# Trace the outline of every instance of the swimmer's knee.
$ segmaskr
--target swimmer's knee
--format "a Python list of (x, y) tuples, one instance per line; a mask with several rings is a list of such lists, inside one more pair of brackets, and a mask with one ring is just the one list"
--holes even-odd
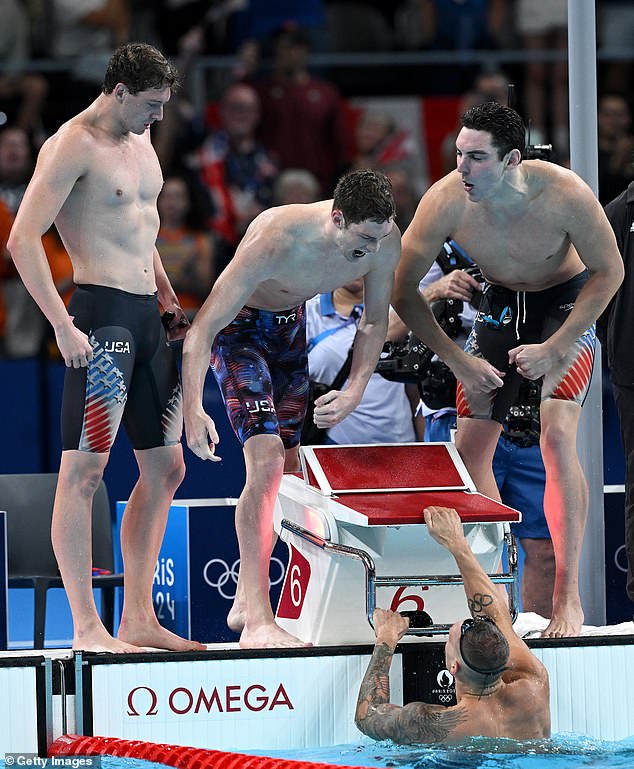
[(543, 453), (576, 453), (576, 442), (578, 418), (580, 413), (580, 408), (574, 403), (559, 402), (559, 407), (552, 405), (557, 401), (544, 401), (542, 404), (540, 446)]
[(279, 435), (262, 433), (250, 436), (244, 443), (244, 452), (247, 463), (255, 463), (261, 468), (268, 467), (273, 471), (283, 469), (286, 461), (286, 451), (284, 447), (283, 442)]
[(73, 496), (81, 498), (85, 500), (91, 500), (94, 496), (102, 480), (103, 474), (103, 468), (99, 467), (91, 468), (76, 465), (70, 468), (67, 466), (60, 470), (58, 488), (65, 490), (72, 491)]

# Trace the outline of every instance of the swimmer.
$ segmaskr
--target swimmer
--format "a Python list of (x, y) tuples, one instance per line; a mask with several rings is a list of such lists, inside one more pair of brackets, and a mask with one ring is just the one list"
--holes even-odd
[[(177, 367), (161, 323), (160, 306), (177, 327), (185, 318), (154, 246), (159, 224), (156, 201), (162, 185), (161, 170), (150, 140), (149, 126), (161, 118), (178, 73), (159, 51), (146, 44), (127, 44), (115, 51), (108, 64), (101, 93), (89, 107), (68, 121), (42, 146), (34, 173), (16, 217), (7, 246), (24, 283), (53, 328), (66, 369), (62, 407), (62, 454), (52, 522), (52, 540), (74, 622), (73, 648), (89, 651), (132, 652), (148, 647), (179, 651), (205, 649), (204, 645), (178, 637), (159, 624), (152, 603), (153, 576), (171, 501), (185, 473), (181, 446), (182, 400)], [(131, 493), (120, 530), (125, 577), (123, 610), (117, 638), (110, 636), (98, 614), (92, 593), (91, 514), (93, 496), (100, 483), (121, 419), (134, 447), (140, 478)], [(68, 312), (54, 285), (40, 238), (55, 223), (72, 262), (75, 289)]]
[(298, 449), (308, 398), (308, 380), (304, 300), (362, 277), (364, 284), (364, 309), (355, 337), (351, 370), (345, 389), (328, 392), (315, 401), (314, 424), (327, 429), (341, 421), (357, 407), (378, 360), (386, 335), (394, 269), (400, 255), (400, 233), (394, 222), (395, 212), (391, 186), (386, 176), (370, 171), (356, 171), (340, 179), (332, 199), (308, 204), (292, 204), (269, 209), (253, 220), (229, 265), (219, 277), (188, 332), (183, 349), (184, 416), (188, 447), (202, 459), (219, 461), (214, 449), (219, 440), (214, 423), (202, 408), (203, 387), (210, 360), (233, 428), (243, 447), (247, 480), (236, 509), (236, 527), (240, 553), (240, 567), (236, 598), (227, 618), (229, 627), (240, 634), (240, 647), (247, 648), (303, 646), (302, 642), (275, 624), (269, 596), (269, 561), (274, 542), (273, 509), (283, 473), (299, 470)]
[[(546, 472), (544, 508), (553, 544), (556, 567), (550, 622), (542, 635), (548, 637), (578, 636), (584, 619), (578, 583), (580, 555), (588, 510), (588, 488), (576, 451), (578, 422), (591, 377), (595, 340), (594, 324), (623, 279), (623, 263), (607, 218), (589, 187), (573, 171), (542, 160), (524, 161), (525, 128), (519, 114), (507, 107), (491, 102), (470, 108), (462, 117), (462, 127), (456, 141), (457, 169), (433, 185), (421, 199), (416, 214), (403, 236), (403, 255), (396, 273), (393, 305), (405, 323), (452, 369), (459, 383), (457, 393), (458, 420), (456, 446), (481, 494), (500, 500), (492, 469), (492, 460), (505, 416), (517, 393), (522, 378), (543, 381), (541, 401), (541, 449)], [(417, 288), (448, 237), (456, 241), (480, 267), (487, 282), (483, 300), (463, 352), (441, 329)]]
[(429, 507), (423, 512), (430, 536), (452, 553), (462, 577), (471, 617), (451, 626), (445, 648), (445, 664), (455, 683), (457, 705), (447, 707), (412, 701), (402, 707), (389, 703), (389, 671), (396, 645), (408, 629), (408, 620), (396, 612), (376, 609), (373, 616), (376, 644), (359, 692), (355, 716), (355, 724), (365, 734), (377, 740), (389, 739), (402, 744), (450, 743), (474, 736), (532, 740), (548, 738), (550, 734), (549, 682), (547, 670), (513, 629), (506, 603), (473, 554), (465, 537), (458, 513), (453, 508)]

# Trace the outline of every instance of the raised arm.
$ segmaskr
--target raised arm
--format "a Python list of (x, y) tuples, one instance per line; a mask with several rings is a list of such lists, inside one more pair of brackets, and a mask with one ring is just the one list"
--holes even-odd
[(430, 535), (450, 552), (455, 560), (462, 577), (469, 608), (473, 616), (488, 616), (495, 620), (496, 624), (509, 642), (511, 670), (504, 673), (503, 678), (507, 682), (516, 677), (531, 675), (544, 677), (546, 671), (524, 642), (514, 631), (508, 607), (500, 592), (485, 572), (472, 551), (464, 535), (463, 525), (458, 514), (454, 509), (438, 507), (429, 507), (424, 510), (425, 521)]
[(51, 226), (76, 183), (87, 170), (86, 156), (90, 151), (88, 140), (82, 129), (73, 128), (51, 138), (42, 146), (34, 173), (17, 213), (7, 246), (25, 286), (53, 327), (57, 343), (66, 365), (76, 367), (85, 366), (92, 357), (92, 349), (86, 335), (75, 327), (55, 286), (42, 243), (42, 236)]
[(400, 613), (376, 609), (373, 616), (376, 639), (375, 649), (360, 688), (355, 715), (355, 723), (363, 733), (377, 740), (389, 739), (402, 744), (420, 744), (446, 742), (454, 735), (456, 730), (468, 718), (465, 710), (462, 706), (446, 707), (419, 703), (410, 703), (403, 707), (390, 703), (389, 671), (397, 643), (407, 630), (408, 622)]

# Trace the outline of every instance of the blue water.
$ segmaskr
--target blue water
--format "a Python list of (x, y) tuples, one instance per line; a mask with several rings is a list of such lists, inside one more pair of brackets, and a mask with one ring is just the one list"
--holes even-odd
[(398, 746), (388, 742), (364, 742), (357, 745), (344, 745), (321, 749), (267, 752), (271, 756), (341, 765), (404, 769), (586, 769), (634, 769), (634, 736), (619, 742), (602, 741), (579, 735), (556, 735), (552, 739), (535, 742), (519, 742), (504, 739), (474, 738), (453, 747)]
[[(379, 743), (368, 741), (352, 745), (343, 745), (327, 748), (278, 751), (239, 751), (246, 753), (337, 765), (403, 769), (634, 769), (634, 736), (618, 742), (602, 741), (578, 735), (556, 735), (552, 739), (536, 742), (520, 743), (510, 740), (492, 740), (488, 738), (474, 738), (451, 748), (399, 746), (386, 742)], [(122, 759), (104, 756), (101, 762), (102, 769), (164, 769), (164, 765), (136, 759)], [(0, 758), (0, 769), (9, 769), (4, 761)]]

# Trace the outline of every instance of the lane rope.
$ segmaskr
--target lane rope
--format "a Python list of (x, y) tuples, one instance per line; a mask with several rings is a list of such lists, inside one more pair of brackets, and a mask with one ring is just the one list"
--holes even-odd
[(88, 756), (105, 755), (118, 757), (142, 759), (182, 769), (370, 769), (366, 767), (345, 767), (345, 766), (243, 754), (197, 748), (99, 736), (63, 735), (54, 741), (49, 748), (49, 756)]

